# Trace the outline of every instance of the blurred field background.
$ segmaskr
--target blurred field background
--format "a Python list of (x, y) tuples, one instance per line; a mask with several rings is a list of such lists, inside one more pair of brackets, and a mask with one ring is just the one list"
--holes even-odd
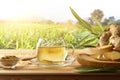
[[(118, 12), (112, 10), (117, 10), (115, 6), (114, 5), (115, 9), (109, 10), (110, 9), (114, 7), (110, 5), (115, 1), (109, 1), (109, 4), (103, 4), (106, 1), (100, 1), (102, 4), (103, 9), (102, 7), (101, 9), (101, 5), (95, 5), (99, 2), (98, 1), (90, 1), (88, 2), (92, 4), (88, 4), (89, 8), (83, 6), (84, 3), (86, 6), (86, 1), (80, 1), (78, 0), (78, 2), (74, 1), (70, 1), (58, 0), (59, 1), (54, 0), (49, 2), (49, 0), (38, 0), (36, 1), (32, 0), (28, 1), (16, 0), (3, 0), (1, 1), (0, 2), (1, 5), (0, 10), (1, 10), (0, 17), (0, 49), (35, 49), (36, 47), (37, 42), (39, 38), (46, 38), (49, 40), (56, 39), (58, 40), (63, 39), (65, 43), (74, 46), (74, 48), (79, 49), (89, 47), (93, 47), (97, 46), (98, 41), (100, 37), (100, 36), (109, 25), (116, 22), (120, 24), (119, 14), (115, 14)], [(56, 4), (60, 8), (58, 9), (56, 8)], [(118, 3), (116, 0), (116, 5)], [(110, 6), (108, 7), (103, 7), (105, 6)], [(71, 48), (71, 46), (68, 47)], [(82, 4), (81, 6), (79, 5)], [(93, 4), (92, 6), (90, 5)], [(70, 10), (71, 12), (68, 11)], [(90, 13), (88, 12), (91, 11)]]
[[(73, 48), (79, 49), (89, 47), (93, 47), (97, 46), (98, 41), (100, 36), (108, 26), (111, 22), (115, 22), (114, 18), (113, 16), (111, 21), (111, 16), (109, 20), (105, 19), (102, 23), (101, 21), (103, 16), (103, 12), (99, 9), (92, 12), (95, 13), (97, 12), (97, 14), (94, 14), (89, 17), (88, 21), (83, 20), (74, 10), (70, 7), (71, 12), (73, 15), (77, 20), (78, 21), (74, 23), (72, 20), (67, 20), (69, 21), (62, 23), (58, 23), (51, 21), (53, 20), (38, 21), (31, 20), (9, 21), (0, 21), (0, 49), (35, 49), (39, 38), (45, 38), (52, 41), (52, 40), (57, 39), (59, 40), (62, 39), (64, 40), (65, 44), (70, 45), (69, 48), (71, 48), (71, 45), (75, 47)], [(118, 22), (120, 21), (118, 20), (117, 20)]]
[[(86, 46), (95, 46), (97, 42), (97, 37), (95, 40), (95, 37), (91, 37), (94, 35), (91, 34), (79, 25), (75, 24), (70, 25), (68, 24), (54, 24), (50, 23), (52, 24), (40, 23), (26, 23), (22, 22), (24, 23), (18, 22), (1, 22), (0, 25), (0, 49), (21, 49), (19, 48), (24, 49), (35, 49), (36, 47), (37, 42), (39, 38), (47, 38), (49, 39), (62, 38), (64, 39), (66, 43), (71, 44), (76, 48), (82, 48)], [(83, 41), (82, 39), (86, 37), (84, 36), (88, 37), (87, 39)], [(90, 39), (93, 38), (90, 42), (89, 39)], [(96, 28), (97, 31), (97, 27), (92, 27), (95, 28)], [(86, 44), (84, 43), (88, 42), (88, 44)]]

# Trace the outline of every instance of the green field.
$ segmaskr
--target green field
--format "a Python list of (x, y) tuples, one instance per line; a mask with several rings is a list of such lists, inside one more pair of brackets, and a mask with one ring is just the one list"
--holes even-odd
[(30, 49), (34, 49), (36, 47), (37, 41), (40, 38), (58, 38), (64, 36), (70, 31), (72, 31), (76, 30), (75, 26), (69, 26), (57, 24), (58, 25), (52, 24), (47, 24), (31, 23), (13, 23), (9, 22), (11, 23), (0, 23), (0, 48), (2, 49), (6, 48), (4, 49), (16, 49), (21, 48), (26, 49), (24, 48)]
[[(37, 42), (39, 38), (49, 38), (47, 39), (63, 38), (66, 43), (71, 44), (76, 48), (81, 48), (87, 46), (95, 46), (97, 41), (96, 37), (95, 37), (88, 32), (84, 29), (78, 25), (73, 25), (57, 24), (46, 24), (40, 23), (42, 24), (38, 23), (27, 23), (11, 22), (7, 23), (9, 22), (4, 23), (6, 22), (2, 23), (0, 23), (0, 49), (20, 49), (18, 48), (27, 49), (35, 49), (36, 47)], [(84, 39), (86, 36), (86, 40)]]

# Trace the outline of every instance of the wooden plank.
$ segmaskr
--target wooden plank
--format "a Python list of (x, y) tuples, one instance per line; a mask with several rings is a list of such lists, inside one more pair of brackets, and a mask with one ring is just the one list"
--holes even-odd
[[(29, 75), (33, 74), (31, 75), (46, 74), (58, 74), (56, 73), (63, 74), (71, 74), (75, 73), (74, 67), (77, 66), (78, 66), (80, 65), (76, 62), (72, 65), (65, 67), (43, 67), (35, 65), (27, 64), (30, 62), (28, 61), (22, 61), (16, 68), (11, 70), (12, 69), (7, 70), (7, 69), (0, 68), (0, 75)], [(9, 49), (11, 50), (6, 50), (2, 49), (4, 50), (0, 50), (0, 57), (7, 55), (15, 55), (21, 58), (24, 58), (36, 56), (35, 50), (22, 50), (24, 49), (20, 50), (15, 50)]]
[[(65, 75), (69, 75), (67, 74), (72, 75), (79, 75), (77, 74), (82, 75), (84, 74), (82, 73), (83, 74), (79, 73), (75, 73), (77, 72), (75, 69), (75, 67), (81, 66), (80, 65), (76, 60), (72, 65), (64, 67), (43, 67), (35, 65), (28, 65), (27, 66), (28, 62), (24, 62), (25, 65), (21, 66), (19, 66), (16, 68), (12, 70), (11, 69), (9, 70), (1, 68), (0, 69), (0, 75), (43, 75), (44, 74), (45, 75), (47, 74), (52, 75), (50, 74), (54, 75), (52, 74)], [(18, 50), (20, 51), (16, 50), (0, 50), (0, 55), (3, 55), (3, 53), (8, 54), (16, 54), (22, 57), (28, 57), (30, 54), (30, 56), (34, 56), (35, 52), (35, 50)], [(106, 74), (111, 75), (111, 74), (106, 73), (105, 76)], [(78, 51), (79, 53), (79, 50), (75, 51), (77, 52)], [(96, 75), (94, 74), (92, 73), (92, 75)], [(118, 74), (119, 76), (119, 73), (115, 73)], [(28, 56), (25, 56), (26, 54)], [(114, 72), (113, 75), (115, 74)], [(23, 55), (24, 53), (25, 55)], [(98, 74), (99, 76), (99, 73)]]
[[(120, 80), (120, 73), (77, 73), (75, 69), (73, 68), (80, 66), (80, 65), (76, 60), (72, 65), (64, 67), (43, 67), (35, 65), (31, 64), (33, 65), (27, 65), (28, 62), (24, 62), (25, 65), (23, 66), (19, 66), (16, 68), (12, 70), (13, 69), (6, 69), (0, 68), (0, 80), (105, 80), (103, 79), (109, 80), (113, 80), (114, 77), (114, 80)], [(22, 58), (35, 56), (35, 50), (18, 50), (20, 51), (16, 50), (0, 50), (0, 57), (5, 55), (12, 54), (10, 55), (14, 54)], [(75, 50), (76, 54), (80, 52), (80, 50)], [(24, 54), (26, 55), (23, 55)]]

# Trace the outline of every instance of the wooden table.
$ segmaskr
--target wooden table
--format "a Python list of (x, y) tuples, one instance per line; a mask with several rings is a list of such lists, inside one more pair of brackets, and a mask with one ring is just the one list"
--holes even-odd
[[(0, 68), (0, 80), (120, 80), (120, 73), (78, 73), (76, 69), (74, 68), (79, 66), (81, 65), (76, 62), (78, 61), (75, 61), (72, 65), (64, 67), (56, 67), (52, 68), (48, 67), (42, 67), (34, 65), (30, 65), (20, 66), (15, 69), (11, 70), (7, 70), (7, 69)], [(12, 50), (0, 50), (0, 55), (3, 56), (3, 52), (5, 54), (14, 54), (12, 53), (19, 55), (21, 58), (21, 55), (20, 54), (21, 54), (25, 53), (24, 54), (32, 56), (34, 55), (35, 51), (33, 50), (18, 50), (20, 51)], [(17, 53), (19, 52), (19, 54)], [(20, 53), (21, 51), (22, 53)], [(33, 55), (31, 55), (32, 53)], [(26, 57), (25, 55), (24, 57)]]

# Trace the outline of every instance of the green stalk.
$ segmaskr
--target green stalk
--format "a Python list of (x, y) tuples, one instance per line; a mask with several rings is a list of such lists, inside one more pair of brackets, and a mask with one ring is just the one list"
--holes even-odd
[(70, 6), (70, 9), (75, 18), (77, 19), (80, 24), (81, 25), (88, 30), (88, 31), (96, 36), (99, 36), (95, 33), (94, 32), (92, 29), (92, 26), (82, 19)]

